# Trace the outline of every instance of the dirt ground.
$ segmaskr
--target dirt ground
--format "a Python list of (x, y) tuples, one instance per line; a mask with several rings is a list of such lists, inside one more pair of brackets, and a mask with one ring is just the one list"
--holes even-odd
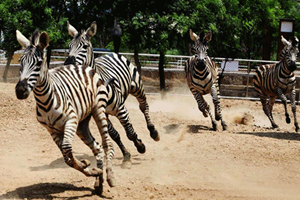
[[(139, 154), (132, 143), (126, 138), (125, 133), (119, 122), (112, 117), (113, 124), (120, 134), (125, 145), (132, 154), (132, 164), (130, 169), (121, 169), (122, 157), (120, 150), (115, 146), (114, 170), (117, 186), (111, 189), (105, 181), (103, 196), (99, 197), (93, 194), (94, 178), (87, 177), (66, 165), (59, 150), (46, 130), (36, 121), (35, 110), (35, 102), (32, 93), (28, 100), (17, 100), (14, 91), (15, 83), (0, 83), (0, 199), (131, 199), (220, 199), (267, 200), (274, 199), (283, 200), (300, 199), (300, 134), (294, 132), (293, 123), (286, 124), (282, 105), (276, 103), (273, 112), (275, 120), (279, 125), (279, 129), (270, 129), (270, 123), (262, 111), (260, 102), (222, 99), (223, 116), (230, 128), (224, 132), (218, 122), (219, 131), (212, 131), (210, 119), (203, 116), (198, 109), (195, 101), (191, 95), (167, 95), (164, 100), (158, 95), (148, 95), (151, 118), (161, 136), (161, 140), (157, 143), (150, 138), (143, 115), (139, 110), (137, 101), (130, 96), (126, 104), (131, 116), (131, 120), (136, 131), (145, 144), (147, 149), (146, 154)], [(95, 165), (94, 158), (91, 151), (76, 137), (72, 146), (76, 157), (89, 159)], [(100, 137), (93, 121), (91, 125), (92, 133), (99, 141)], [(209, 95), (205, 98), (212, 104)]]

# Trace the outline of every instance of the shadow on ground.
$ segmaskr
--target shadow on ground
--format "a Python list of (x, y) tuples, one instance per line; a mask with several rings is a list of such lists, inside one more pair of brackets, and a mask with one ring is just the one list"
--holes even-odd
[[(85, 187), (77, 187), (71, 184), (61, 183), (39, 183), (41, 184), (36, 184), (18, 188), (13, 191), (10, 191), (5, 194), (1, 195), (0, 194), (0, 199), (28, 199), (26, 200), (35, 199), (67, 199), (69, 200), (86, 198), (86, 199), (90, 198), (95, 195), (93, 189)], [(68, 196), (66, 195), (61, 196), (63, 195), (60, 194), (65, 192), (84, 193), (83, 195), (74, 194), (74, 196), (68, 194)], [(110, 197), (101, 196), (101, 198), (109, 199), (113, 199)]]
[[(49, 164), (45, 165), (30, 167), (31, 172), (32, 171), (42, 171), (51, 169), (60, 168), (70, 168), (64, 161), (63, 157), (61, 157), (53, 161), (48, 165)], [(92, 156), (84, 154), (79, 154), (81, 155), (75, 154), (75, 157), (79, 160), (85, 159), (89, 160), (92, 164), (93, 165), (95, 165), (96, 160), (94, 156)]]
[(277, 132), (273, 131), (275, 132), (239, 132), (236, 134), (247, 134), (262, 137), (266, 137), (278, 139), (287, 140), (291, 140), (300, 141), (300, 135), (299, 133), (289, 132)]
[(188, 133), (199, 133), (199, 131), (212, 131), (212, 128), (207, 126), (199, 125), (187, 125)]

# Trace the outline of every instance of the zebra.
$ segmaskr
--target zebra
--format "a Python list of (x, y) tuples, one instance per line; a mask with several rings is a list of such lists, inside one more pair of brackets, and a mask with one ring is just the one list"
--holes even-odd
[[(154, 125), (151, 121), (149, 114), (149, 107), (147, 102), (142, 80), (135, 66), (130, 61), (120, 54), (112, 53), (94, 59), (93, 49), (91, 41), (91, 37), (96, 33), (97, 27), (96, 23), (94, 21), (87, 30), (83, 30), (79, 32), (70, 24), (68, 22), (68, 29), (69, 35), (73, 37), (72, 41), (69, 44), (69, 55), (64, 64), (85, 64), (95, 69), (104, 81), (111, 78), (115, 79), (114, 84), (119, 95), (112, 94), (112, 98), (109, 100), (107, 108), (107, 114), (115, 116), (119, 119), (126, 131), (127, 137), (135, 143), (137, 136), (129, 120), (129, 114), (124, 104), (129, 94), (130, 94), (136, 97), (139, 103), (139, 107), (144, 115), (150, 135), (155, 141), (159, 141), (160, 137)], [(131, 155), (121, 141), (119, 133), (114, 128), (109, 119), (108, 120), (108, 127), (111, 138), (117, 143), (123, 154), (123, 161), (122, 168), (130, 168), (130, 162)], [(138, 150), (139, 153), (145, 153), (145, 146), (144, 149), (140, 148)], [(138, 141), (142, 144), (141, 140)]]
[(294, 72), (297, 67), (296, 65), (297, 55), (299, 52), (298, 47), (299, 41), (297, 37), (293, 37), (292, 39), (288, 41), (281, 35), (281, 40), (284, 45), (284, 47), (279, 56), (279, 62), (275, 64), (262, 65), (257, 68), (253, 80), (254, 86), (260, 98), (262, 104), (263, 110), (269, 119), (273, 128), (278, 128), (278, 126), (275, 122), (272, 113), (273, 106), (277, 97), (279, 97), (284, 105), (285, 111), (286, 123), (290, 123), (290, 118), (287, 109), (287, 101), (286, 94), (290, 94), (291, 105), (292, 111), (294, 118), (295, 131), (298, 132), (299, 128), (296, 116), (295, 89), (295, 83), (296, 81)]
[[(216, 121), (221, 120), (221, 123), (223, 130), (227, 130), (227, 123), (222, 119), (221, 108), (219, 98), (218, 73), (218, 69), (215, 63), (207, 54), (208, 47), (208, 43), (212, 37), (212, 32), (210, 31), (205, 34), (202, 31), (199, 35), (195, 34), (190, 28), (189, 34), (192, 41), (194, 41), (192, 50), (195, 55), (189, 58), (186, 63), (185, 68), (186, 77), (189, 88), (197, 102), (199, 110), (203, 112), (204, 118), (210, 116), (212, 122), (212, 126), (213, 130), (217, 130), (217, 125)], [(215, 108), (215, 120), (213, 117), (210, 108), (208, 104), (203, 97), (203, 95), (207, 94), (210, 93), (212, 97)]]
[[(113, 174), (112, 161), (114, 154), (114, 150), (108, 132), (108, 125), (105, 111), (108, 101), (108, 97), (109, 81), (104, 83), (93, 69), (87, 66), (83, 66), (71, 65), (48, 69), (46, 61), (47, 60), (45, 50), (49, 43), (49, 35), (45, 32), (40, 33), (39, 30), (35, 30), (30, 41), (18, 30), (16, 30), (16, 35), (18, 42), (26, 49), (20, 59), (20, 75), (19, 80), (15, 88), (15, 92), (18, 99), (27, 99), (32, 90), (36, 101), (36, 109), (37, 119), (50, 133), (54, 141), (61, 151), (66, 164), (88, 176), (96, 177), (96, 181), (94, 186), (97, 193), (101, 194), (103, 189), (103, 159), (106, 158), (106, 164), (107, 182), (112, 187), (116, 186)], [(90, 162), (85, 159), (80, 161), (76, 159), (72, 152), (72, 140), (76, 133), (84, 143), (91, 149), (95, 156), (97, 161), (97, 168), (89, 168)], [(95, 120), (101, 135), (103, 148), (93, 137), (88, 127), (91, 116)]]

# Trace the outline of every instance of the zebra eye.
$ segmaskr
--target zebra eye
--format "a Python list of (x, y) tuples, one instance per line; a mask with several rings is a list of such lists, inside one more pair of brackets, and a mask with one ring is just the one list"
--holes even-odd
[(86, 49), (87, 49), (88, 45), (84, 45), (83, 48)]

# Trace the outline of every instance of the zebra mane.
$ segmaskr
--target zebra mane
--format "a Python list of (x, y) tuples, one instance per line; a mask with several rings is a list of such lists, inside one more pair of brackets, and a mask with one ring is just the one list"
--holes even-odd
[(205, 32), (203, 31), (202, 30), (199, 34), (199, 40), (202, 42), (204, 42)]
[(76, 34), (75, 39), (78, 39), (81, 35), (85, 33), (85, 30), (84, 29), (80, 29), (82, 30)]
[(38, 43), (40, 34), (39, 29), (36, 29), (33, 33), (30, 39), (31, 40), (31, 44), (36, 46)]

